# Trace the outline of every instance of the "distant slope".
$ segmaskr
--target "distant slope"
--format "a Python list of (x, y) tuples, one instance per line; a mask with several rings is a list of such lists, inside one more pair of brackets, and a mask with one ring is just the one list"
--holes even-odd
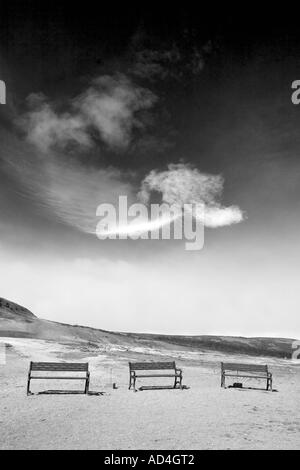
[(30, 332), (35, 322), (38, 321), (37, 317), (31, 312), (29, 310), (18, 304), (8, 300), (0, 297), (0, 336), (30, 336)]
[(293, 339), (275, 338), (254, 338), (219, 336), (191, 336), (169, 335), (146, 334), (113, 332), (87, 327), (64, 324), (40, 319), (27, 309), (4, 298), (0, 298), (0, 337), (25, 337), (48, 340), (59, 342), (81, 342), (94, 343), (99, 346), (108, 345), (116, 345), (130, 348), (132, 346), (155, 347), (166, 348), (170, 350), (181, 348), (192, 351), (213, 351), (222, 353), (243, 354), (255, 356), (270, 356), (284, 358), (291, 358)]
[(256, 337), (249, 338), (245, 337), (221, 336), (215, 336), (205, 335), (197, 336), (163, 335), (132, 334), (128, 333), (129, 337), (143, 339), (150, 339), (178, 346), (183, 346), (190, 349), (198, 349), (218, 352), (243, 354), (257, 356), (271, 356), (285, 358), (291, 358), (293, 339), (283, 338), (270, 338), (266, 337), (262, 338)]
[(0, 298), (0, 318), (8, 319), (12, 319), (16, 321), (27, 321), (31, 322), (35, 318), (36, 318), (34, 314), (27, 309), (22, 306), (19, 305), (4, 298)]

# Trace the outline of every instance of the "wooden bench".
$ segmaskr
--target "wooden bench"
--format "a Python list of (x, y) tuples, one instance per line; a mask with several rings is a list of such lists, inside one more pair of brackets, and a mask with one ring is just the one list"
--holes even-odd
[[(174, 385), (171, 387), (142, 387), (142, 389), (151, 388), (178, 388), (182, 389), (182, 370), (176, 367), (175, 361), (171, 362), (134, 362), (136, 363), (129, 362), (129, 390), (133, 387), (136, 391), (136, 379), (139, 378), (170, 377), (174, 378)], [(139, 371), (148, 371), (152, 373), (145, 374), (139, 373)], [(150, 371), (166, 371), (163, 373), (155, 373)]]
[[(87, 363), (78, 363), (56, 362), (30, 362), (30, 366), (28, 374), (27, 391), (27, 395), (33, 394), (30, 390), (30, 381), (33, 380), (40, 379), (45, 380), (43, 379), (61, 380), (59, 379), (68, 380), (85, 380), (85, 388), (83, 393), (87, 394), (89, 390), (89, 383), (90, 379), (89, 364)], [(57, 374), (59, 372), (63, 372), (74, 373), (74, 375), (53, 375), (53, 373)], [(37, 371), (39, 373), (44, 372), (49, 375), (36, 375)], [(84, 375), (78, 375), (78, 373), (84, 373)]]
[(268, 366), (266, 365), (249, 364), (241, 363), (225, 363), (221, 362), (221, 387), (225, 387), (225, 383), (226, 377), (245, 378), (266, 379), (266, 390), (272, 390), (272, 374), (268, 370)]

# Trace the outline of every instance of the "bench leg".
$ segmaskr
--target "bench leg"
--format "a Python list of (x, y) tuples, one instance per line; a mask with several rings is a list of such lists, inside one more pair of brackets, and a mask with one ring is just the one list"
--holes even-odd
[(136, 378), (135, 374), (133, 375), (134, 374), (130, 374), (129, 387), (129, 391), (132, 387), (132, 385), (135, 391), (136, 389), (135, 385), (136, 383)]
[(273, 391), (272, 390), (272, 376), (269, 376), (267, 379), (267, 390)]
[(225, 375), (223, 372), (221, 375), (221, 387), (224, 388), (225, 388)]
[(178, 375), (176, 375), (175, 378), (174, 385), (174, 389), (176, 389), (178, 385), (181, 390), (182, 388), (182, 374)]
[(31, 395), (32, 394), (30, 390), (30, 382), (31, 376), (30, 378), (30, 373), (28, 374), (27, 389), (27, 395)]
[(88, 373), (86, 378), (85, 389), (84, 393), (87, 394), (88, 394), (89, 390), (90, 374)]
[(136, 390), (136, 376), (133, 376), (133, 388), (135, 392)]

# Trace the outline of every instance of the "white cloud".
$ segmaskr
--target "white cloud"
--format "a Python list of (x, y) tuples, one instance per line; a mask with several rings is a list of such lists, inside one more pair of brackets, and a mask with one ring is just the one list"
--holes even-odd
[(42, 151), (46, 152), (51, 146), (58, 145), (64, 148), (69, 142), (73, 142), (85, 147), (90, 147), (92, 143), (91, 139), (86, 130), (86, 126), (83, 119), (80, 115), (73, 115), (69, 113), (63, 113), (59, 115), (55, 112), (52, 105), (47, 102), (46, 97), (42, 94), (31, 94), (27, 100), (32, 110), (22, 117), (20, 121), (22, 126), (27, 132), (27, 140), (38, 147)]
[(116, 77), (103, 76), (93, 81), (88, 89), (72, 100), (59, 104), (68, 107), (68, 111), (59, 113), (55, 104), (49, 103), (43, 94), (31, 94), (28, 98), (28, 103), (31, 109), (18, 120), (27, 135), (27, 140), (35, 145), (41, 150), (45, 152), (54, 147), (64, 148), (69, 144), (77, 145), (84, 148), (92, 147), (94, 143), (93, 137), (100, 138), (106, 145), (115, 149), (125, 149), (131, 142), (134, 129), (142, 129), (145, 125), (143, 119), (139, 114), (140, 111), (150, 109), (155, 103), (157, 99), (155, 95), (147, 89), (138, 86), (124, 76), (120, 75)]
[(141, 128), (144, 126), (143, 121), (136, 115), (139, 111), (151, 108), (154, 104), (156, 100), (155, 95), (147, 89), (139, 87), (133, 85), (133, 83), (123, 76), (117, 78), (113, 78), (109, 76), (103, 76), (93, 81), (92, 86), (79, 97), (74, 100), (75, 108), (79, 110), (80, 114), (84, 119), (86, 123), (96, 129), (104, 142), (110, 146), (124, 148), (128, 146), (131, 140), (132, 134), (134, 128)]
[(244, 221), (244, 216), (241, 210), (238, 206), (222, 207), (214, 206), (216, 207), (205, 206), (204, 213), (204, 219), (203, 221), (206, 227), (215, 228), (235, 224)]
[(220, 202), (223, 190), (224, 180), (222, 176), (202, 173), (197, 169), (185, 164), (171, 164), (166, 171), (159, 172), (155, 170), (151, 171), (143, 181), (138, 196), (141, 201), (145, 203), (149, 203), (153, 191), (161, 193), (162, 201), (171, 204), (176, 204), (181, 206), (184, 204), (201, 204), (204, 209), (204, 217), (201, 209), (201, 217), (205, 226), (214, 228), (241, 222), (244, 218), (243, 212), (238, 206), (223, 207)]

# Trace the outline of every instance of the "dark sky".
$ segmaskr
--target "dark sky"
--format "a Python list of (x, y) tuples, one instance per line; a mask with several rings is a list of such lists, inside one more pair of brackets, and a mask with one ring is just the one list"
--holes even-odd
[[(300, 336), (298, 312), (299, 297), (296, 284), (299, 260), (300, 109), (291, 102), (291, 83), (300, 78), (300, 39), (297, 15), (273, 6), (271, 12), (245, 5), (233, 9), (179, 7), (111, 5), (88, 2), (81, 3), (1, 1), (0, 30), (0, 77), (7, 85), (7, 104), (0, 107), (0, 159), (1, 271), (3, 296), (21, 302), (40, 316), (62, 321), (90, 324), (106, 329), (168, 332), (170, 323), (175, 333), (223, 333), (253, 335)], [(198, 253), (186, 253), (182, 243), (122, 240), (99, 241), (89, 229), (96, 224), (95, 210), (101, 202), (116, 202), (119, 195), (126, 194), (133, 203), (144, 180), (154, 169), (159, 174), (168, 170), (170, 164), (183, 166), (189, 176), (194, 169), (199, 177), (206, 174), (224, 177), (224, 186), (213, 206), (223, 210), (236, 206), (243, 214), (243, 220), (205, 229), (205, 247)]]

